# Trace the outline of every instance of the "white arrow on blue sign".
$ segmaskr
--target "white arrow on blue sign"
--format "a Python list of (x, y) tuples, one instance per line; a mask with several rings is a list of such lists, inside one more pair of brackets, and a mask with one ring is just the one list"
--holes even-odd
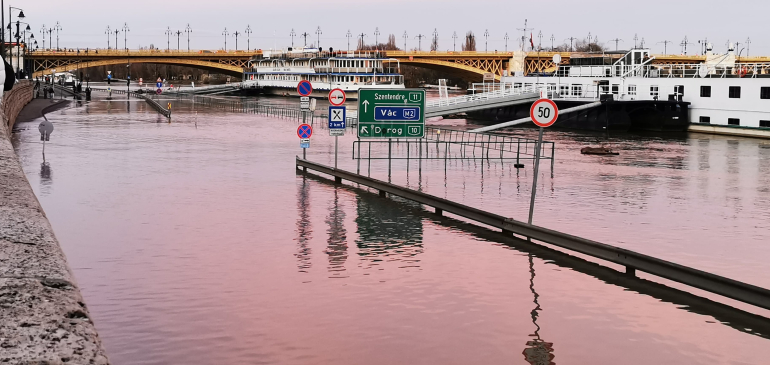
[(329, 116), (329, 129), (346, 129), (346, 106), (330, 106), (328, 114)]

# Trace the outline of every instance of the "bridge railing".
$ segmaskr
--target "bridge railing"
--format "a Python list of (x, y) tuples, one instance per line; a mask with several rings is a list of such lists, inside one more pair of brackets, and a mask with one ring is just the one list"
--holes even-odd
[(194, 50), (190, 51), (184, 50), (172, 50), (152, 49), (136, 50), (114, 49), (86, 48), (84, 49), (76, 48), (78, 49), (65, 49), (57, 50), (53, 49), (43, 50), (32, 50), (29, 56), (50, 56), (54, 57), (61, 56), (97, 56), (130, 56), (134, 57), (151, 56), (186, 56), (190, 57), (195, 56), (220, 56), (224, 55), (231, 56), (251, 56), (261, 54), (261, 50), (244, 51), (204, 50)]
[(533, 86), (526, 87), (508, 88), (503, 87), (497, 90), (481, 93), (473, 94), (441, 99), (426, 100), (426, 108), (430, 108), (454, 105), (469, 103), (505, 97), (524, 94), (527, 93), (536, 93), (537, 89)]

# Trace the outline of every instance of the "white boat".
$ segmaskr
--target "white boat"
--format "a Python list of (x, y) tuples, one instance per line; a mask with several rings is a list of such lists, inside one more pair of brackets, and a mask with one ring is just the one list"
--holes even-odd
[(623, 54), (603, 53), (570, 58), (570, 66), (560, 66), (554, 73), (537, 75), (523, 75), (520, 71), (502, 78), (501, 82), (512, 87), (535, 86), (557, 100), (584, 102), (606, 99), (609, 94), (615, 101), (672, 101), (689, 103), (689, 122), (695, 124), (705, 124), (751, 128), (770, 128), (770, 63), (739, 63), (731, 45), (726, 54), (714, 54), (710, 45), (706, 53), (706, 62), (698, 64), (655, 64), (649, 49), (635, 49)]
[(297, 88), (300, 81), (306, 80), (311, 82), (313, 89), (311, 97), (326, 98), (330, 90), (339, 88), (345, 91), (348, 99), (357, 99), (358, 91), (363, 88), (387, 88), (400, 89), (404, 88), (403, 76), (399, 73), (400, 65), (397, 60), (380, 57), (379, 53), (374, 51), (329, 52), (307, 48), (301, 48), (284, 51), (263, 51), (262, 56), (257, 56), (250, 61), (249, 70), (243, 73), (244, 88), (258, 88), (269, 94), (288, 96), (299, 96)]

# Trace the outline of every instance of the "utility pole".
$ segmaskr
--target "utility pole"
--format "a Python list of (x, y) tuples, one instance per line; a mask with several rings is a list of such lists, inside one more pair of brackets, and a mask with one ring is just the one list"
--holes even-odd
[(505, 46), (505, 52), (507, 53), (508, 42), (509, 38), (507, 31), (504, 36)]
[(418, 51), (421, 51), (421, 39), (425, 36), (421, 34), (419, 34), (414, 38), (418, 38)]
[(668, 54), (667, 53), (667, 44), (672, 43), (672, 41), (666, 40), (659, 42), (656, 43), (660, 44), (658, 43), (663, 43), (664, 45), (664, 55)]
[(453, 40), (453, 52), (456, 51), (456, 40), (458, 37), (456, 31), (454, 31), (452, 36)]
[(300, 35), (303, 36), (304, 40), (304, 47), (307, 47), (307, 38), (309, 35), (309, 33), (305, 32), (304, 33)]
[(346, 34), (347, 39), (347, 47), (348, 53), (350, 50), (350, 38), (352, 37), (352, 33), (351, 33), (350, 29), (349, 29)]
[(408, 35), (406, 31), (405, 31), (403, 35), (404, 41), (404, 50), (406, 53), (407, 49), (407, 43)]
[(252, 32), (252, 31), (249, 24), (248, 26), (247, 24), (247, 28), (245, 30), (245, 34), (247, 34), (247, 51), (250, 51), (250, 35)]
[(187, 34), (187, 43), (188, 53), (190, 50), (190, 33), (192, 33), (192, 29), (189, 23), (188, 23), (185, 29), (185, 33)]
[(319, 50), (319, 52), (321, 48), (320, 45), (320, 36), (322, 33), (320, 26), (318, 26), (316, 32), (315, 32), (317, 36), (317, 41), (316, 48), (320, 49)]
[(375, 37), (375, 46), (377, 46), (379, 45), (378, 41), (378, 37), (380, 34), (379, 29), (377, 26), (374, 33)]
[(224, 50), (226, 53), (227, 49), (227, 37), (230, 33), (227, 31), (226, 26), (222, 34), (224, 37)]
[(550, 38), (552, 44), (551, 51), (553, 52), (555, 48), (554, 49), (554, 44), (555, 38), (553, 34), (552, 34)]
[(124, 23), (123, 31), (124, 35), (124, 47), (126, 51), (128, 51), (127, 44), (127, 32), (131, 31), (130, 30), (127, 24), (128, 23)]
[(170, 27), (167, 27), (167, 31), (166, 29), (165, 33), (167, 36), (167, 51), (170, 51), (170, 36), (173, 32), (170, 29)]
[(290, 36), (291, 38), (292, 50), (294, 47), (294, 38), (296, 35), (296, 34), (293, 28), (292, 29), (290, 32)]
[(235, 50), (238, 51), (238, 36), (243, 33), (241, 33), (237, 31), (233, 33), (233, 34), (235, 38)]
[(616, 44), (616, 52), (618, 49), (618, 43), (624, 41), (621, 39), (618, 38), (614, 39), (610, 39), (610, 41), (614, 41)]
[(680, 44), (680, 46), (683, 46), (683, 52), (685, 56), (687, 53), (687, 46), (690, 42), (689, 43), (688, 39), (686, 35), (683, 40)]
[(526, 32), (529, 30), (533, 30), (533, 28), (527, 28), (527, 19), (525, 19), (525, 21), (524, 28), (518, 28), (516, 29), (522, 31), (521, 44), (521, 51), (524, 51), (526, 36)]
[(43, 37), (42, 39), (43, 49), (45, 49), (45, 39), (46, 27), (43, 23), (41, 30), (42, 35)]
[[(57, 51), (59, 48), (59, 31), (63, 29), (61, 27), (59, 21), (57, 21), (55, 26), (54, 30), (56, 30), (57, 34), (57, 40), (56, 44), (57, 46)], [(117, 46), (117, 39), (116, 41), (116, 48)]]
[[(108, 48), (106, 49), (110, 49), (110, 44), (111, 30), (109, 26), (107, 26), (105, 33), (106, 35), (107, 33), (107, 38)], [(50, 40), (50, 31), (49, 33), (49, 42)], [(51, 47), (53, 48), (52, 45)]]
[(485, 29), (484, 35), (485, 37), (485, 52), (488, 52), (488, 40), (489, 34), (488, 29)]

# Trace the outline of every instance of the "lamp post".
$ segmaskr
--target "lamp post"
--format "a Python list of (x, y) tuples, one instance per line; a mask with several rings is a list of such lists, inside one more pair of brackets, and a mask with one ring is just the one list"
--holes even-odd
[(485, 52), (488, 52), (488, 41), (489, 33), (487, 28), (484, 33), (485, 39)]
[(130, 30), (126, 22), (124, 25), (122, 29), (124, 34), (124, 47), (126, 51), (128, 51), (127, 44), (127, 32), (131, 31)]
[[(106, 49), (110, 49), (110, 42), (111, 30), (109, 26), (108, 25), (105, 31), (105, 34), (107, 34), (107, 38), (108, 48)], [(49, 33), (49, 41), (50, 39), (50, 31)]]
[(247, 34), (247, 52), (250, 51), (250, 35), (252, 32), (252, 31), (249, 24), (248, 26), (247, 24), (247, 28), (246, 28), (244, 33)]
[[(12, 22), (12, 9), (14, 9), (19, 10), (18, 19), (23, 19), (26, 17), (25, 16), (22, 9), (14, 7), (9, 6), (9, 21), (7, 29), (9, 34), (9, 38), (13, 38), (12, 34), (12, 30), (11, 26)], [(4, 35), (4, 31), (3, 34), (3, 47), (6, 41)], [(9, 52), (9, 56), (12, 56), (12, 47)], [(0, 8), (0, 13), (2, 13), (2, 11)], [(18, 28), (17, 31), (18, 33)]]
[(41, 30), (40, 30), (42, 34), (43, 37), (42, 40), (43, 49), (45, 49), (45, 37), (46, 27), (43, 23)]
[(167, 27), (167, 31), (166, 29), (165, 33), (167, 36), (167, 51), (170, 51), (170, 36), (173, 32), (170, 29), (170, 27)]
[(227, 37), (230, 33), (228, 32), (226, 28), (225, 28), (222, 34), (224, 37), (224, 51), (227, 51)]
[[(55, 26), (54, 29), (57, 33), (56, 45), (57, 51), (59, 48), (59, 31), (63, 29), (61, 27), (59, 21), (57, 21)], [(117, 42), (116, 40), (116, 44), (117, 46)]]
[(456, 41), (458, 37), (456, 31), (454, 31), (452, 36), (453, 40), (453, 52), (456, 51)]
[(294, 38), (296, 35), (296, 34), (293, 28), (292, 29), (289, 35), (290, 35), (291, 39), (292, 49), (294, 48)]
[(322, 33), (320, 26), (318, 26), (316, 32), (315, 32), (317, 35), (317, 42), (316, 46), (319, 50), (320, 52), (320, 36)]
[(178, 40), (178, 53), (180, 50), (180, 37), (182, 33), (183, 32), (178, 30), (176, 33)]
[(187, 43), (188, 53), (190, 50), (190, 33), (192, 33), (192, 29), (189, 23), (188, 23), (185, 29), (185, 33), (187, 34)]
[(237, 31), (233, 33), (232, 33), (235, 38), (235, 50), (238, 51), (238, 37), (241, 33)]
[[(117, 48), (118, 42), (118, 35), (120, 32), (120, 30), (118, 29), (116, 29), (113, 31), (115, 35), (115, 40), (116, 50), (117, 52), (118, 46)], [(58, 44), (57, 45), (57, 50), (58, 48)], [(56, 42), (58, 43), (58, 41)]]
[(352, 36), (352, 34), (350, 30), (348, 30), (346, 34), (347, 39), (348, 39), (347, 44), (348, 48), (347, 46), (348, 53), (350, 50), (350, 39)]
[(409, 37), (408, 36), (407, 32), (405, 31), (403, 35), (404, 41), (404, 50), (406, 53), (407, 49), (407, 41)]
[(379, 45), (378, 41), (378, 37), (380, 34), (379, 28), (377, 26), (374, 33), (375, 37), (375, 46), (377, 47)]
[[(437, 51), (438, 45), (438, 33), (436, 28), (434, 28), (433, 36), (433, 40), (431, 46), (431, 51)], [(436, 49), (432, 49), (434, 48), (434, 45)]]
[(507, 33), (507, 31), (504, 36), (505, 44), (505, 51), (507, 54), (507, 49), (509, 37)]
[(421, 51), (421, 39), (425, 36), (421, 34), (419, 34), (414, 38), (418, 38), (418, 51)]

